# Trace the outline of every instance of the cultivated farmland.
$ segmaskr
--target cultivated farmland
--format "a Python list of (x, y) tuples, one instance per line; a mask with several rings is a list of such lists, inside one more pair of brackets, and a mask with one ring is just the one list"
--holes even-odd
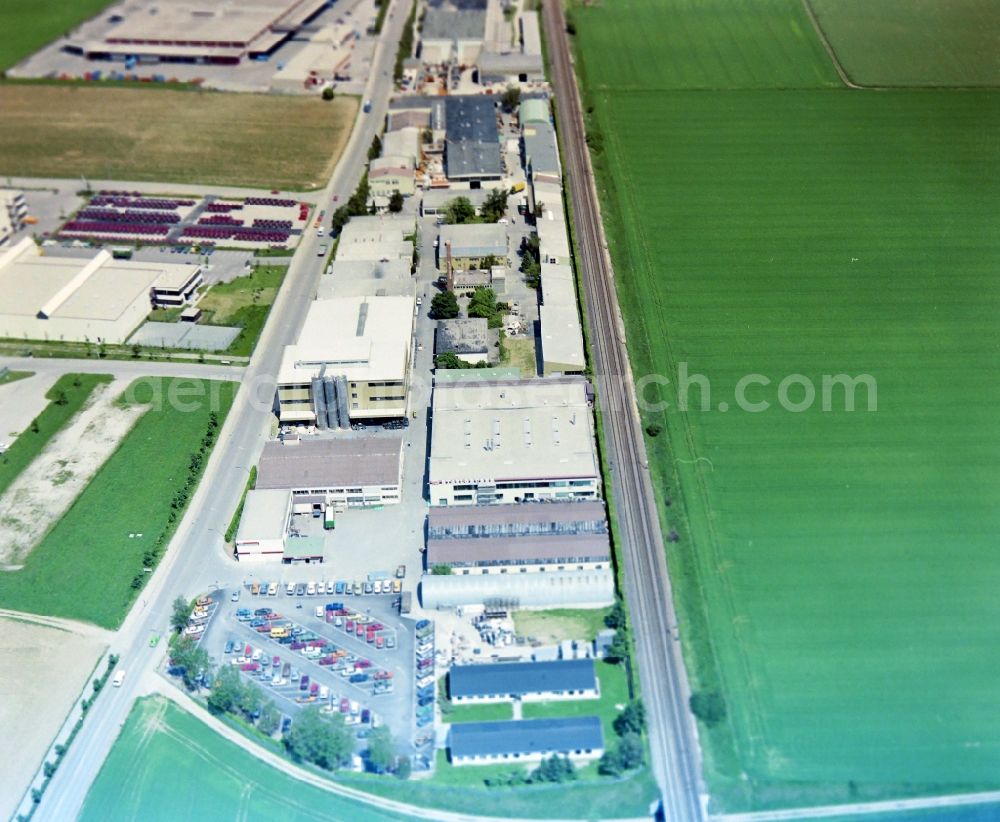
[(809, 0), (816, 17), (843, 67), (854, 83), (869, 86), (1000, 86), (1000, 50), (996, 47), (1000, 26), (1000, 0), (862, 0)]
[(0, 84), (0, 174), (63, 178), (84, 175), (91, 179), (171, 182), (304, 189), (316, 188), (329, 176), (348, 138), (358, 101), (344, 96), (332, 101), (286, 96), (185, 91), (162, 88), (93, 87), (29, 84)]
[[(756, 48), (777, 3), (741, 4), (762, 11), (760, 25), (744, 20), (746, 48), (702, 35), (728, 19), (729, 6), (671, 0), (624, 15), (603, 5), (573, 9), (585, 77), (613, 79), (587, 87), (597, 164), (635, 376), (660, 374), (673, 381), (662, 393), (670, 408), (643, 417), (667, 430), (648, 441), (664, 525), (680, 533), (669, 557), (695, 689), (724, 693), (727, 719), (702, 733), (709, 782), (717, 805), (726, 808), (830, 802), (997, 786), (1000, 769), (1000, 719), (993, 650), (1000, 640), (1000, 566), (994, 539), (1000, 524), (1000, 364), (997, 360), (1000, 244), (1000, 151), (993, 136), (1000, 127), (1000, 96), (990, 91), (853, 91), (823, 87), (792, 89), (769, 64), (790, 53), (812, 71), (814, 50), (803, 45), (808, 28), (769, 38), (771, 57)], [(777, 385), (787, 374), (802, 374), (820, 390), (823, 374), (872, 375), (877, 383), (877, 411), (869, 412), (864, 388), (852, 413), (837, 392), (830, 411), (779, 408)], [(695, 410), (678, 411), (677, 382), (681, 364), (711, 381), (707, 410), (702, 411), (699, 387), (686, 392)], [(770, 411), (753, 413), (736, 408), (735, 384), (752, 373), (772, 381), (749, 392), (748, 400), (771, 402)], [(719, 66), (742, 64), (766, 88), (724, 89)], [(649, 29), (674, 40), (673, 56), (658, 50)], [(635, 43), (625, 70), (618, 41), (629, 31)]]
[[(133, 401), (150, 406), (68, 510), (27, 557), (21, 570), (0, 573), (0, 607), (83, 620), (110, 628), (117, 627), (147, 577), (142, 568), (155, 564), (185, 509), (193, 486), (174, 509), (173, 502), (188, 476), (192, 475), (192, 456), (197, 453), (209, 427), (213, 409), (221, 427), (239, 385), (201, 380), (151, 378), (138, 381), (126, 392)], [(168, 402), (172, 385), (182, 386), (183, 409)], [(209, 456), (205, 452), (192, 476), (199, 477)]]

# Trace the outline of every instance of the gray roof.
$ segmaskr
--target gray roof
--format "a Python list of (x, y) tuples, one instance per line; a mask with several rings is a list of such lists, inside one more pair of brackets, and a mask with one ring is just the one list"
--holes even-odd
[(509, 607), (602, 607), (614, 603), (614, 575), (610, 568), (581, 571), (555, 571), (528, 573), (449, 575), (423, 575), (421, 579), (421, 602), (424, 608), (450, 608), (458, 606), (494, 604)]
[(257, 489), (321, 489), (366, 486), (396, 486), (399, 482), (402, 442), (402, 437), (355, 438), (345, 437), (305, 440), (293, 445), (285, 445), (276, 441), (266, 442), (258, 465)]
[(449, 243), (453, 257), (482, 257), (493, 255), (502, 258), (508, 255), (508, 240), (506, 226), (494, 223), (443, 225), (440, 229), (439, 255), (445, 257)]
[(454, 666), (449, 673), (449, 693), (451, 697), (513, 697), (526, 695), (595, 689), (597, 683), (593, 660), (588, 659), (540, 662), (520, 662), (462, 665)]
[(446, 140), (446, 177), (454, 180), (476, 178), (498, 178), (502, 176), (502, 166), (499, 142), (469, 142)]
[(525, 54), (520, 52), (498, 53), (483, 51), (478, 58), (477, 64), (482, 75), (502, 75), (526, 73), (531, 74), (540, 74), (544, 71), (542, 58), (541, 54)]
[(483, 564), (521, 564), (562, 562), (568, 564), (575, 562), (606, 562), (610, 560), (609, 538), (607, 534), (559, 534), (546, 536), (506, 536), (475, 539), (451, 539), (429, 538), (427, 542), (427, 563), (432, 566), (438, 564), (473, 566)]
[(485, 203), (490, 190), (481, 188), (461, 190), (460, 189), (431, 189), (423, 193), (422, 202), (423, 208), (442, 208), (459, 197), (463, 197), (469, 200), (477, 210)]
[[(528, 531), (538, 533), (545, 531), (565, 532), (570, 525), (592, 523), (591, 530), (596, 530), (597, 525), (602, 532), (607, 531), (604, 504), (598, 500), (577, 501), (497, 504), (454, 507), (431, 507), (428, 513), (428, 526), (431, 532), (453, 532), (457, 530), (482, 531), (492, 531), (498, 528), (504, 532)], [(582, 530), (577, 527), (570, 532)]]
[(575, 751), (603, 749), (604, 743), (600, 719), (596, 716), (489, 722), (455, 723), (451, 726), (449, 746), (453, 756), (495, 755), (502, 754), (535, 754), (570, 753)]
[(461, 9), (429, 8), (423, 19), (421, 31), (422, 40), (481, 40), (485, 37), (486, 19), (486, 11), (481, 9)]
[(285, 537), (289, 507), (289, 495), (286, 489), (252, 489), (247, 492), (236, 538), (236, 542), (272, 539), (281, 539)]
[(482, 177), (498, 177), (502, 175), (502, 164), (500, 154), (500, 138), (496, 122), (495, 101), (489, 96), (456, 95), (445, 98), (446, 126), (446, 173), (449, 178)]
[(536, 122), (523, 126), (524, 157), (527, 165), (533, 173), (549, 174), (560, 175), (560, 163), (554, 127), (549, 123), (540, 123)]
[(438, 320), (435, 347), (435, 353), (480, 354), (488, 349), (488, 321), (484, 318)]

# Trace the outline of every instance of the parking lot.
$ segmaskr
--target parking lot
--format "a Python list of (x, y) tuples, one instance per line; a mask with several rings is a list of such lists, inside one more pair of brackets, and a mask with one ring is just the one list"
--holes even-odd
[[(361, 738), (382, 722), (389, 727), (401, 753), (412, 754), (415, 709), (414, 664), (414, 621), (399, 616), (398, 605), (401, 594), (374, 594), (375, 581), (360, 582), (362, 594), (347, 593), (346, 581), (341, 581), (342, 593), (336, 594), (337, 582), (328, 583), (335, 593), (327, 593), (327, 583), (281, 582), (260, 579), (243, 587), (219, 592), (219, 611), (207, 623), (202, 635), (203, 646), (216, 663), (236, 665), (247, 680), (255, 683), (292, 723), (301, 707), (319, 704), (324, 711), (341, 713)], [(372, 593), (364, 594), (366, 584), (371, 586)]]

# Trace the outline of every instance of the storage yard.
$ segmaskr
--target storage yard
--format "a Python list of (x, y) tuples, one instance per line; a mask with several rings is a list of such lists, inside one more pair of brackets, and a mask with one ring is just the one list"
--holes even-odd
[[(1000, 122), (996, 95), (968, 90), (876, 92), (831, 90), (837, 76), (799, 3), (677, 3), (573, 9), (587, 96), (604, 149), (595, 151), (634, 373), (677, 376), (679, 363), (711, 380), (711, 410), (678, 412), (674, 387), (662, 393), (671, 409), (645, 413), (643, 423), (664, 426), (664, 434), (647, 440), (666, 527), (678, 532), (669, 556), (695, 687), (723, 690), (728, 720), (702, 732), (710, 788), (720, 809), (736, 809), (996, 787), (997, 721), (977, 708), (995, 696), (990, 649), (996, 645), (996, 554), (988, 536), (997, 526), (996, 393), (996, 239), (998, 158), (990, 135)], [(878, 380), (877, 414), (859, 390), (854, 413), (838, 397), (832, 409), (793, 413), (777, 406), (772, 386), (752, 398), (772, 401), (766, 414), (720, 408), (741, 376), (804, 374), (817, 383), (823, 374), (871, 374)], [(890, 64), (885, 47), (866, 52)]]
[(0, 108), (5, 112), (0, 134), (0, 174), (43, 177), (86, 177), (114, 180), (174, 182), (306, 190), (314, 189), (329, 176), (345, 146), (358, 101), (342, 96), (329, 103), (318, 99), (246, 94), (242, 95), (168, 89), (0, 84)]

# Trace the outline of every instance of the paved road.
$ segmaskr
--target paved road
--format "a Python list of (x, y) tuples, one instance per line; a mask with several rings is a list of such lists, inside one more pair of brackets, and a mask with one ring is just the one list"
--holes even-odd
[(687, 704), (689, 693), (679, 644), (672, 637), (676, 623), (665, 559), (665, 553), (650, 479), (621, 320), (585, 136), (580, 100), (572, 64), (562, 6), (558, 1), (544, 3), (545, 28), (558, 103), (558, 124), (567, 162), (567, 180), (572, 194), (593, 350), (596, 380), (603, 418), (625, 573), (625, 584), (634, 627), (643, 696), (649, 718), (653, 770), (662, 794), (666, 818), (672, 822), (702, 819), (698, 738)]
[[(239, 584), (244, 570), (226, 554), (222, 536), (240, 497), (250, 466), (254, 465), (271, 424), (270, 408), (283, 346), (295, 340), (321, 274), (317, 252), (318, 240), (312, 231), (301, 242), (252, 359), (245, 372), (243, 385), (228, 417), (201, 484), (163, 562), (124, 623), (110, 650), (119, 654), (126, 677), (122, 688), (109, 688), (96, 703), (43, 798), (36, 818), (43, 820), (69, 820), (77, 817), (90, 787), (137, 695), (143, 672), (152, 669), (164, 653), (164, 643), (150, 649), (147, 637), (167, 630), (171, 602), (177, 594), (192, 595), (211, 584)], [(343, 156), (316, 202), (330, 204), (335, 193), (343, 203), (353, 191), (362, 173), (373, 136), (385, 116), (392, 87), (392, 69), (407, 10), (405, 0), (392, 0), (392, 10), (377, 47), (365, 97), (374, 101), (371, 114), (361, 112)], [(201, 366), (197, 373), (208, 375)]]
[(67, 373), (87, 373), (110, 374), (118, 379), (129, 380), (144, 376), (183, 377), (228, 381), (241, 381), (246, 370), (241, 367), (206, 364), (167, 363), (137, 360), (104, 360), (65, 358), (24, 358), (0, 357), (0, 368), (8, 367), (13, 371), (32, 371), (37, 374), (58, 376)]

